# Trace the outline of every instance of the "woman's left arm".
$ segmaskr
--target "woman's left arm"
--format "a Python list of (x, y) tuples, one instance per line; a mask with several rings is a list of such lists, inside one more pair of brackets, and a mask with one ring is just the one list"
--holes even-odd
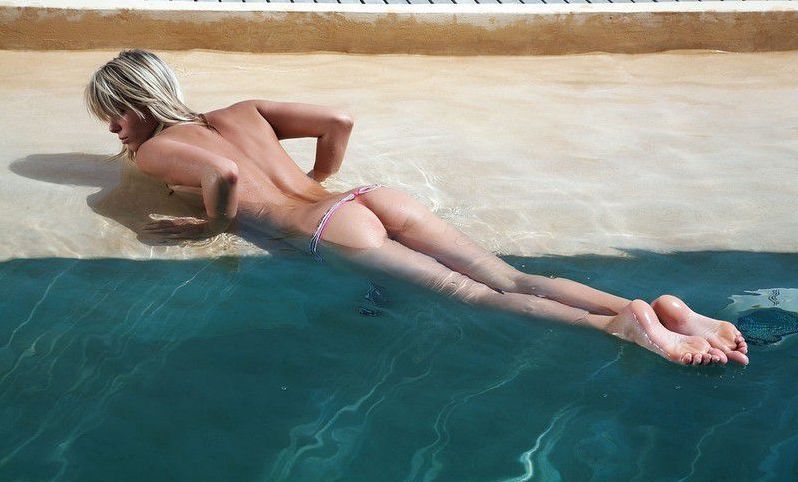
[(238, 174), (238, 167), (232, 160), (221, 157), (199, 147), (165, 138), (152, 138), (140, 147), (136, 156), (136, 164), (141, 171), (169, 183), (200, 188), (207, 216), (207, 220), (196, 220), (192, 218), (163, 219), (150, 222), (145, 226), (145, 230), (152, 234), (158, 234), (171, 238), (189, 238), (206, 237), (223, 232), (230, 224), (236, 215), (238, 204), (237, 186)]

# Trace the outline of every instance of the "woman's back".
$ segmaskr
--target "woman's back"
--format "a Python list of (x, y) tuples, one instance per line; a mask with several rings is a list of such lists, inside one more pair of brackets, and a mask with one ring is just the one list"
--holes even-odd
[(244, 213), (251, 214), (273, 212), (272, 207), (278, 206), (284, 209), (294, 205), (316, 202), (330, 195), (320, 184), (306, 175), (295, 163), (281, 145), (273, 128), (259, 112), (253, 101), (244, 101), (204, 114), (208, 121), (217, 132), (200, 125), (187, 124), (168, 127), (153, 138), (167, 138), (197, 147), (231, 160), (237, 164), (239, 171), (239, 207)]

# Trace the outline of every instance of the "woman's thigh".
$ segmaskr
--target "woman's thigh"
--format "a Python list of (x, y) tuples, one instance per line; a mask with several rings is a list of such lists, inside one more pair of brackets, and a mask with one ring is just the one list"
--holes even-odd
[(339, 253), (344, 259), (368, 272), (388, 275), (426, 288), (469, 304), (485, 306), (504, 310), (532, 317), (564, 321), (569, 323), (599, 326), (608, 322), (607, 318), (591, 316), (587, 311), (535, 296), (517, 293), (500, 293), (488, 285), (481, 283), (462, 273), (450, 269), (431, 257), (411, 249), (396, 241), (388, 239), (380, 248), (361, 250), (346, 250)]
[(358, 199), (377, 216), (385, 228), (389, 237), (412, 249), (433, 257), (449, 268), (464, 274), (491, 287), (506, 290), (513, 290), (517, 271), (492, 253), (477, 244), (455, 227), (441, 219), (413, 197), (395, 189), (384, 187), (362, 195)]

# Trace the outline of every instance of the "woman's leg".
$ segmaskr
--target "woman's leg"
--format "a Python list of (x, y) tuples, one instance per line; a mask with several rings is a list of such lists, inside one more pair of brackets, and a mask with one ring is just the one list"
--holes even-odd
[(547, 298), (569, 306), (583, 309), (595, 314), (612, 315), (619, 313), (631, 301), (570, 280), (527, 274), (517, 270), (493, 254), (475, 243), (459, 230), (441, 219), (412, 197), (395, 189), (384, 187), (363, 195), (358, 199), (380, 219), (390, 237), (415, 250), (431, 256), (444, 265), (475, 280), (502, 291), (535, 295), (542, 298)]
[[(381, 221), (390, 237), (413, 249), (433, 257), (451, 270), (462, 273), (475, 280), (492, 288), (514, 293), (530, 294), (556, 301), (565, 305), (586, 310), (594, 314), (611, 316), (620, 313), (631, 301), (570, 280), (526, 274), (517, 270), (493, 254), (476, 244), (456, 228), (441, 219), (412, 197), (399, 191), (386, 187), (367, 193), (359, 198)], [(668, 329), (684, 335), (705, 337), (712, 346), (726, 353), (738, 351), (730, 354), (733, 360), (747, 364), (747, 348), (742, 336), (732, 324), (697, 315), (679, 300), (681, 308), (675, 309), (673, 304), (661, 303), (665, 299), (673, 301), (673, 296), (653, 303), (652, 307)]]
[(682, 335), (668, 330), (661, 325), (651, 307), (640, 299), (629, 303), (615, 316), (598, 315), (551, 300), (528, 294), (512, 293), (501, 293), (488, 286), (445, 266), (429, 256), (414, 250), (394, 240), (385, 239), (381, 246), (367, 249), (340, 248), (336, 251), (349, 262), (369, 271), (375, 271), (419, 285), (469, 304), (492, 307), (540, 319), (546, 319), (595, 328), (639, 345), (671, 361), (688, 364), (726, 363), (727, 359), (721, 351), (711, 347), (707, 341), (699, 337)]

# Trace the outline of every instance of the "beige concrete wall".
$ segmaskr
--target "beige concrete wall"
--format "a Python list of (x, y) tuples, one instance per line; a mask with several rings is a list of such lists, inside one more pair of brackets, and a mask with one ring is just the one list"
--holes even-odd
[(595, 51), (637, 53), (682, 49), (706, 49), (744, 52), (793, 50), (798, 48), (798, 2), (741, 2), (575, 5), (397, 5), (247, 4), (175, 2), (84, 1), (81, 7), (55, 8), (56, 1), (25, 2), (0, 0), (0, 49), (114, 49), (132, 46), (157, 50), (212, 49), (216, 50), (272, 53), (326, 51), (358, 53), (403, 53), (449, 55), (501, 54), (505, 55), (582, 53)]

